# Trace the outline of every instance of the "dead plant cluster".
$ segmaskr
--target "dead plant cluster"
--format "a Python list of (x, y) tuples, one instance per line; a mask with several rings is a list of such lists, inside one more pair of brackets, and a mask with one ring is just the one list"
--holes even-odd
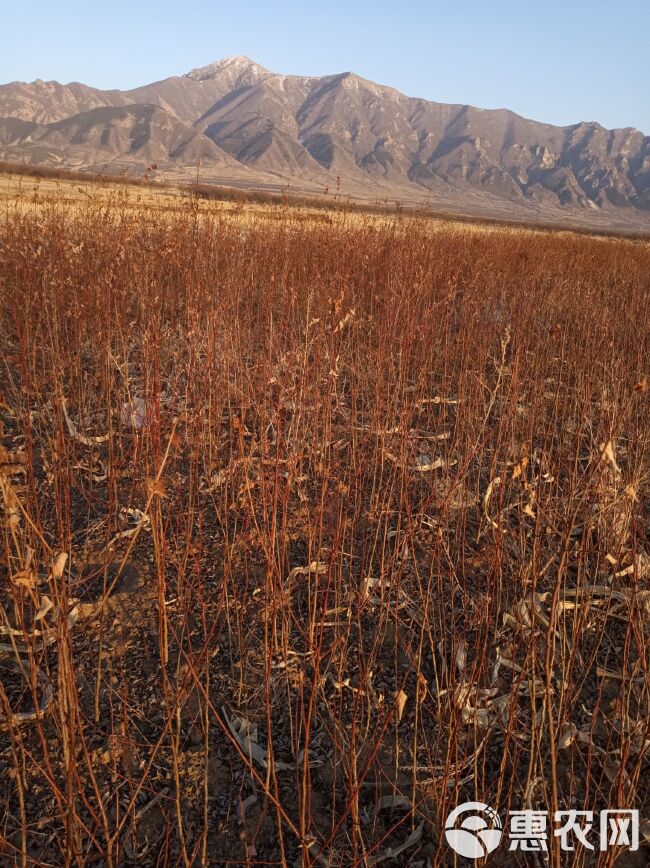
[[(70, 210), (55, 203), (32, 213), (6, 208), (0, 233), (0, 552), (0, 848), (3, 865), (453, 865), (443, 832), (445, 816), (461, 801), (480, 800), (500, 810), (636, 807), (650, 818), (650, 516), (649, 501), (650, 249), (647, 244), (558, 234), (454, 228), (433, 232), (426, 219), (382, 219), (338, 212), (327, 223), (307, 221), (287, 207), (274, 222), (243, 214), (205, 214), (193, 199), (178, 216), (92, 205)], [(575, 851), (571, 865), (648, 864), (644, 847), (638, 853)], [(490, 864), (527, 864), (526, 855), (502, 852)], [(567, 864), (550, 841), (549, 864)]]

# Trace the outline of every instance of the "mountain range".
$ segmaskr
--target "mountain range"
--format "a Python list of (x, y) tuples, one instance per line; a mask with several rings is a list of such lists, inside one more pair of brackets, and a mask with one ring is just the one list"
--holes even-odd
[(578, 217), (591, 221), (650, 226), (650, 137), (633, 128), (609, 130), (592, 121), (561, 127), (529, 120), (507, 110), (489, 110), (413, 98), (348, 72), (318, 78), (274, 74), (246, 57), (227, 58), (190, 72), (130, 90), (101, 90), (78, 83), (62, 84), (52, 81), (14, 82), (0, 86), (0, 159), (76, 169), (141, 172), (154, 165), (157, 175), (175, 177), (200, 175), (201, 180), (254, 188), (286, 188), (307, 193), (336, 193), (370, 201), (395, 200), (494, 215)]

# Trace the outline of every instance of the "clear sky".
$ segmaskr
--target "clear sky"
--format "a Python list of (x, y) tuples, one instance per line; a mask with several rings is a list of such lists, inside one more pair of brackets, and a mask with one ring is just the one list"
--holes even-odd
[(24, 0), (15, 4), (2, 0), (0, 7), (0, 82), (40, 78), (82, 82), (96, 86), (126, 88), (184, 72), (226, 56), (244, 54), (274, 71), (290, 74), (319, 75), (349, 70), (412, 95), (443, 102), (467, 103), (486, 108), (506, 107), (537, 120), (561, 124), (593, 119), (608, 127), (635, 126), (650, 136), (650, 0), (537, 0), (533, 2), (458, 0), (390, 0), (330, 0), (317, 4), (310, 0), (248, 0), (231, 2), (123, 0), (49, 0)]

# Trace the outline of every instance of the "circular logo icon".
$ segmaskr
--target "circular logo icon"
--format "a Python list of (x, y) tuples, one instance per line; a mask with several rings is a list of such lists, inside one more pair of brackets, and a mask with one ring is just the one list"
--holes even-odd
[[(460, 805), (453, 810), (447, 818), (445, 826), (445, 835), (448, 843), (453, 850), (460, 855), (472, 859), (480, 859), (493, 852), (499, 845), (503, 834), (502, 823), (497, 813), (489, 806), (480, 802), (468, 802)], [(464, 814), (468, 815), (457, 824), (457, 820)]]

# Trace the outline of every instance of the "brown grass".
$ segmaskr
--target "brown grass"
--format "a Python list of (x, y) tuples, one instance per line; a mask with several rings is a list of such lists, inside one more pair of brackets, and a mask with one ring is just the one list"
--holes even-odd
[[(111, 207), (98, 201), (72, 209), (47, 201), (37, 211), (6, 206), (0, 235), (1, 481), (2, 519), (0, 697), (1, 852), (4, 864), (372, 865), (391, 848), (408, 845), (393, 864), (454, 865), (442, 831), (447, 813), (459, 802), (477, 798), (501, 810), (636, 807), (648, 819), (650, 520), (647, 497), (650, 419), (648, 396), (650, 248), (642, 242), (452, 226), (432, 233), (428, 220), (334, 214), (329, 221), (303, 221), (287, 206), (277, 219), (206, 211), (194, 196), (175, 214)], [(642, 853), (595, 853), (593, 865), (645, 865)], [(502, 848), (490, 865), (532, 864)], [(551, 842), (549, 864), (565, 864)], [(570, 864), (592, 864), (579, 849)]]
[(37, 198), (55, 194), (59, 198), (83, 199), (119, 201), (122, 208), (129, 204), (177, 209), (186, 197), (232, 208), (239, 213), (262, 207), (267, 211), (290, 208), (294, 215), (309, 213), (314, 219), (329, 220), (329, 215), (341, 213), (421, 219), (426, 217), (433, 223), (446, 223), (476, 227), (480, 232), (488, 228), (513, 229), (517, 231), (554, 232), (562, 231), (594, 237), (610, 237), (644, 241), (650, 240), (650, 232), (624, 225), (612, 226), (590, 224), (579, 212), (560, 214), (554, 219), (527, 219), (523, 217), (490, 217), (475, 213), (460, 203), (456, 210), (445, 211), (427, 198), (419, 202), (402, 202), (395, 198), (371, 201), (341, 194), (336, 189), (319, 193), (297, 193), (279, 186), (274, 190), (236, 187), (210, 182), (189, 182), (159, 173), (153, 166), (142, 175), (133, 175), (124, 170), (119, 173), (76, 171), (39, 164), (26, 164), (0, 161), (0, 201), (3, 180), (9, 199), (19, 198), (23, 201), (31, 194)]

